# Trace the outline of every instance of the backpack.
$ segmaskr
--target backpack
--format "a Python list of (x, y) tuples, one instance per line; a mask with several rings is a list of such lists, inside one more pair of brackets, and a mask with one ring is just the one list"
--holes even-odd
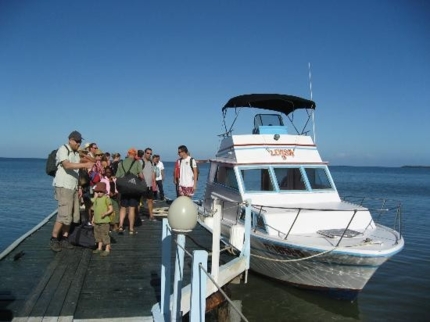
[[(46, 164), (46, 173), (50, 176), (55, 177), (58, 166), (56, 163), (56, 156), (58, 149), (56, 149), (52, 151), (48, 156)], [(68, 151), (68, 155), (71, 152), (67, 146), (68, 145), (64, 145)]]

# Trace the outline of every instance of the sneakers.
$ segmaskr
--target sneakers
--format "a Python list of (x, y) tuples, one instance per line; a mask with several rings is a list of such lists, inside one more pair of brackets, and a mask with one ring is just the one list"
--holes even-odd
[(67, 240), (69, 239), (62, 239), (60, 243), (62, 248), (68, 249), (72, 249), (75, 247)]
[(110, 253), (110, 251), (102, 251), (100, 254), (100, 256), (105, 257), (109, 255)]
[(137, 233), (137, 231), (133, 230), (129, 230), (129, 234), (132, 235), (138, 234)]
[(98, 254), (104, 252), (100, 249), (96, 249), (91, 252), (94, 254)]
[(51, 239), (50, 242), (50, 246), (51, 250), (53, 250), (55, 252), (60, 252), (62, 249), (60, 242), (59, 243), (58, 239)]

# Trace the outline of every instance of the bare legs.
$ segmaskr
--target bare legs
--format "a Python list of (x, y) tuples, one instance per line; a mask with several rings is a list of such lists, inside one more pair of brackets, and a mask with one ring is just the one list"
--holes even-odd
[(59, 222), (55, 222), (52, 233), (52, 237), (57, 238), (61, 233), (63, 237), (67, 238), (70, 227), (70, 225), (65, 225)]
[(149, 216), (149, 219), (152, 220), (154, 219), (153, 212), (153, 199), (147, 199), (147, 203)]
[(135, 213), (136, 207), (129, 207), (128, 210), (129, 227), (130, 232), (131, 231), (134, 231), (135, 215)]
[(127, 208), (128, 210), (129, 230), (132, 231), (134, 231), (135, 218), (135, 213), (136, 207), (121, 207), (120, 210), (120, 221), (119, 226), (120, 230), (123, 229), (123, 228), (125, 217), (127, 214)]

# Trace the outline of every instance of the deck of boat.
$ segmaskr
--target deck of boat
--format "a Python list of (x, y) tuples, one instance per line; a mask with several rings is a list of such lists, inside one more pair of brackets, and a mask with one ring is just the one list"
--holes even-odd
[[(98, 319), (126, 321), (152, 319), (151, 307), (160, 300), (161, 243), (161, 220), (154, 222), (145, 219), (141, 226), (136, 227), (138, 234), (129, 236), (127, 229), (124, 235), (112, 234), (112, 251), (108, 257), (92, 254), (92, 250), (80, 247), (55, 253), (49, 249), (49, 240), (56, 215), (43, 226), (27, 238), (9, 254), (0, 261), (0, 321), (31, 321), (69, 321)], [(210, 249), (212, 237), (205, 229), (197, 225), (193, 232), (188, 235), (186, 241), (186, 249), (191, 252), (195, 249)], [(184, 268), (185, 285), (189, 283), (190, 259), (186, 256)]]

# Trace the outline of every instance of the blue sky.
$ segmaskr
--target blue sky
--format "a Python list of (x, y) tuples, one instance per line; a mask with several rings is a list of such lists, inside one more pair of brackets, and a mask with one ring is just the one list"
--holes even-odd
[(73, 130), (78, 129), (87, 141), (96, 141), (104, 151), (125, 153), (129, 147), (144, 148), (149, 146), (166, 161), (175, 160), (178, 145), (185, 144), (196, 158), (211, 158), (220, 144), (217, 134), (223, 133), (221, 107), (233, 96), (251, 93), (284, 93), (310, 98), (307, 63), (311, 62), (313, 98), (318, 106), (315, 113), (317, 142), (322, 158), (333, 165), (400, 166), (405, 164), (430, 165), (430, 39), (430, 4), (425, 0), (300, 1), (45, 1), (0, 1), (0, 106), (1, 110), (0, 143), (0, 157), (46, 157), (51, 150), (66, 142), (68, 134)]

